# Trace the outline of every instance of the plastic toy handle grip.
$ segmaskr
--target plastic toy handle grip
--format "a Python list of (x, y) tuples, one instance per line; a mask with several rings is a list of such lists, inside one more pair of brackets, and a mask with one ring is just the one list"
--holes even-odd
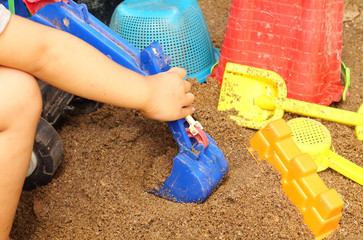
[(335, 108), (307, 102), (286, 98), (279, 98), (263, 95), (262, 95), (257, 98), (257, 103), (260, 108), (267, 110), (274, 110), (275, 108), (279, 108), (285, 111), (302, 115), (306, 116), (319, 118), (330, 121), (347, 125), (354, 126), (363, 126), (363, 114)]
[(328, 156), (329, 162), (329, 167), (348, 178), (360, 184), (361, 185), (363, 185), (363, 168), (359, 166), (331, 151), (330, 150)]

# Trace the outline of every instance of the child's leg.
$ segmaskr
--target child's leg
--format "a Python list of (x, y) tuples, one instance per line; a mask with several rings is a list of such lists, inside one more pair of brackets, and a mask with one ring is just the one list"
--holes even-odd
[(13, 69), (7, 68), (0, 66), (0, 240), (8, 239), (14, 217), (31, 156), (36, 128), (40, 115), (42, 107), (42, 101), (39, 87), (34, 77), (26, 73)]

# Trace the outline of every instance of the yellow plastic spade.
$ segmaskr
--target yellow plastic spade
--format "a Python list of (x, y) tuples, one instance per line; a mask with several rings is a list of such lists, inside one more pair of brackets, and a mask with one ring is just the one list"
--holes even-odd
[(363, 168), (353, 163), (339, 155), (334, 152), (331, 146), (332, 139), (330, 134), (328, 130), (324, 125), (319, 122), (312, 119), (306, 118), (296, 118), (287, 122), (292, 132), (292, 137), (294, 141), (299, 147), (301, 151), (310, 154), (314, 160), (317, 165), (317, 171), (322, 171), (328, 168), (331, 168), (336, 171), (348, 178), (362, 185), (363, 185)]
[(227, 63), (222, 84), (219, 101), (218, 110), (223, 111), (228, 111), (231, 118), (235, 120), (241, 126), (257, 129), (261, 129), (273, 120), (282, 118), (284, 111), (290, 112), (306, 116), (314, 117), (347, 125), (354, 126), (358, 140), (363, 140), (363, 105), (360, 106), (358, 113), (320, 105), (292, 99), (286, 98), (287, 94), (286, 84), (280, 75), (272, 71), (233, 63)]
[(286, 97), (287, 93), (286, 86), (283, 79), (279, 78), (272, 72), (260, 69), (233, 63), (227, 63), (224, 74), (218, 106), (218, 111), (229, 111), (229, 116), (239, 124), (239, 125), (255, 129), (262, 129), (270, 122), (282, 118), (284, 112), (281, 108), (269, 109), (261, 109), (257, 104), (256, 99), (260, 96)]

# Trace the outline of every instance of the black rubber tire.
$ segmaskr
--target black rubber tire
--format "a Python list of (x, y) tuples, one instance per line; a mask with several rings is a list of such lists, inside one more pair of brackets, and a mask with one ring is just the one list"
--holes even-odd
[(102, 107), (103, 103), (95, 101), (82, 98), (78, 97), (75, 97), (71, 103), (71, 107), (72, 105), (74, 107), (76, 112), (79, 112), (83, 114), (88, 114), (95, 111), (101, 107)]
[(61, 161), (64, 157), (64, 151), (61, 139), (57, 132), (50, 123), (48, 123), (44, 118), (40, 118), (37, 128), (34, 143), (33, 152), (35, 155), (37, 160), (35, 169), (30, 175), (26, 177), (23, 188), (25, 190), (30, 190), (34, 189), (39, 186), (47, 185), (52, 180), (53, 176), (57, 169)]

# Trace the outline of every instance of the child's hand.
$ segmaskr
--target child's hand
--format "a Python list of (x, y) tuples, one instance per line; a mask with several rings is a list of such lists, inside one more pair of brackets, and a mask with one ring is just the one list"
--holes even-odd
[(144, 107), (140, 109), (141, 113), (149, 118), (164, 121), (171, 121), (183, 118), (193, 113), (194, 111), (194, 107), (190, 106), (194, 101), (194, 95), (189, 92), (191, 89), (191, 83), (183, 80), (186, 75), (186, 71), (181, 68), (171, 68), (169, 71), (155, 75), (149, 76), (147, 78), (147, 82), (149, 85), (150, 95), (147, 102)]

